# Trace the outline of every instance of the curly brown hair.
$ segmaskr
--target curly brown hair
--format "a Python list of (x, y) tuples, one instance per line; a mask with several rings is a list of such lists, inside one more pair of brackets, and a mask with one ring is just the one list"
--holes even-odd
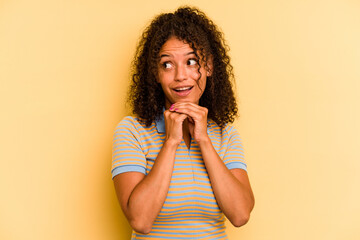
[(225, 43), (222, 32), (218, 28), (203, 12), (196, 8), (184, 6), (179, 8), (173, 13), (167, 13), (158, 15), (144, 31), (139, 42), (132, 65), (132, 83), (129, 90), (128, 100), (132, 107), (133, 113), (137, 116), (148, 126), (161, 116), (165, 103), (165, 97), (161, 86), (156, 79), (159, 59), (159, 52), (164, 43), (171, 37), (175, 37), (189, 44), (194, 50), (195, 54), (199, 53), (201, 61), (206, 63), (211, 55), (213, 68), (211, 77), (207, 77), (206, 87), (199, 101), (199, 105), (208, 108), (208, 118), (216, 122), (221, 128), (227, 123), (232, 123), (237, 115), (237, 106), (232, 87), (232, 83), (234, 80), (233, 68), (230, 62), (230, 57), (227, 55), (228, 47)]

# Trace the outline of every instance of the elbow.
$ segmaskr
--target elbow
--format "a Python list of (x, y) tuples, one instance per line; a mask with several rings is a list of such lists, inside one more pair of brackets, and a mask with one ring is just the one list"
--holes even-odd
[(245, 210), (246, 209), (241, 209), (243, 210), (240, 210), (229, 219), (233, 226), (238, 227), (240, 227), (244, 225), (249, 221), (250, 217), (251, 209)]
[(253, 196), (252, 196), (250, 204), (247, 208), (244, 208), (238, 209), (237, 214), (234, 215), (230, 221), (231, 221), (232, 225), (236, 227), (240, 227), (244, 225), (248, 222), (250, 218), (250, 214), (254, 207), (254, 205), (255, 201)]
[(148, 224), (148, 223), (137, 220), (132, 220), (134, 221), (130, 221), (130, 224), (134, 231), (135, 231), (142, 234), (149, 234), (151, 232), (152, 228), (152, 224)]
[(234, 219), (230, 220), (233, 226), (238, 227), (240, 227), (244, 225), (249, 221), (250, 215), (251, 214), (246, 215), (245, 214), (237, 216)]

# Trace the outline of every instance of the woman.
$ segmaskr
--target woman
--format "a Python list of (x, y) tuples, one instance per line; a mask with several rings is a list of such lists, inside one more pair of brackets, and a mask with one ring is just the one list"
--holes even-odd
[(133, 78), (129, 99), (136, 117), (125, 117), (117, 126), (114, 137), (112, 175), (119, 202), (124, 213), (133, 229), (132, 239), (227, 239), (224, 223), (224, 214), (236, 228), (244, 225), (248, 220), (254, 204), (254, 199), (247, 174), (240, 139), (235, 129), (227, 124), (233, 122), (238, 112), (231, 83), (233, 77), (232, 70), (221, 33), (207, 16), (197, 9), (185, 7), (177, 9), (174, 13), (162, 14), (156, 17), (142, 35), (133, 64), (134, 68)]

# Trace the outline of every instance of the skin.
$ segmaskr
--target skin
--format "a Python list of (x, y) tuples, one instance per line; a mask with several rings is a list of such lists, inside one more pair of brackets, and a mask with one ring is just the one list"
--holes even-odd
[[(191, 140), (190, 131), (190, 127), (193, 132), (193, 122), (191, 115), (185, 114), (175, 111), (176, 106), (172, 104), (180, 102), (187, 102), (196, 104), (197, 110), (201, 109), (206, 112), (206, 109), (198, 106), (199, 100), (206, 86), (206, 78), (211, 75), (211, 64), (207, 65), (208, 70), (204, 70), (206, 64), (201, 62), (200, 73), (196, 56), (193, 49), (186, 43), (174, 37), (172, 37), (165, 43), (160, 51), (160, 60), (158, 70), (158, 81), (161, 85), (165, 95), (165, 106), (167, 110), (165, 112), (165, 121), (171, 118), (178, 119), (183, 121), (182, 134), (179, 129), (174, 139), (179, 145), (183, 137), (188, 148)], [(192, 88), (189, 94), (185, 96), (179, 96), (174, 89), (180, 88), (178, 87), (192, 87)], [(207, 122), (205, 122), (205, 126), (202, 126), (206, 133)]]
[[(175, 160), (175, 152), (182, 140), (190, 147), (191, 136), (198, 143), (207, 170), (217, 203), (222, 211), (235, 227), (240, 227), (247, 222), (254, 205), (254, 198), (246, 171), (239, 169), (228, 170), (216, 152), (207, 133), (207, 109), (198, 105), (202, 93), (206, 86), (206, 77), (211, 75), (212, 65), (211, 61), (207, 63), (200, 62), (201, 67), (199, 72), (199, 67), (193, 49), (186, 43), (172, 36), (162, 47), (159, 54), (160, 58), (158, 69), (158, 81), (161, 85), (165, 95), (166, 109), (164, 113), (166, 135), (164, 143), (148, 176), (137, 172), (128, 172), (117, 175), (114, 179), (115, 188), (121, 207), (130, 224), (135, 231), (146, 234), (150, 232), (154, 221), (159, 213), (165, 201), (169, 187)], [(185, 94), (178, 94), (174, 89), (185, 87), (193, 87)]]

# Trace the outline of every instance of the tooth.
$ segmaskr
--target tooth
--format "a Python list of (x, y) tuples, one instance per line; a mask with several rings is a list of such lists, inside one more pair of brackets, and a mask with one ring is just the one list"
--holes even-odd
[(182, 91), (183, 90), (187, 90), (191, 88), (189, 87), (185, 87), (181, 88), (177, 88), (176, 90)]

